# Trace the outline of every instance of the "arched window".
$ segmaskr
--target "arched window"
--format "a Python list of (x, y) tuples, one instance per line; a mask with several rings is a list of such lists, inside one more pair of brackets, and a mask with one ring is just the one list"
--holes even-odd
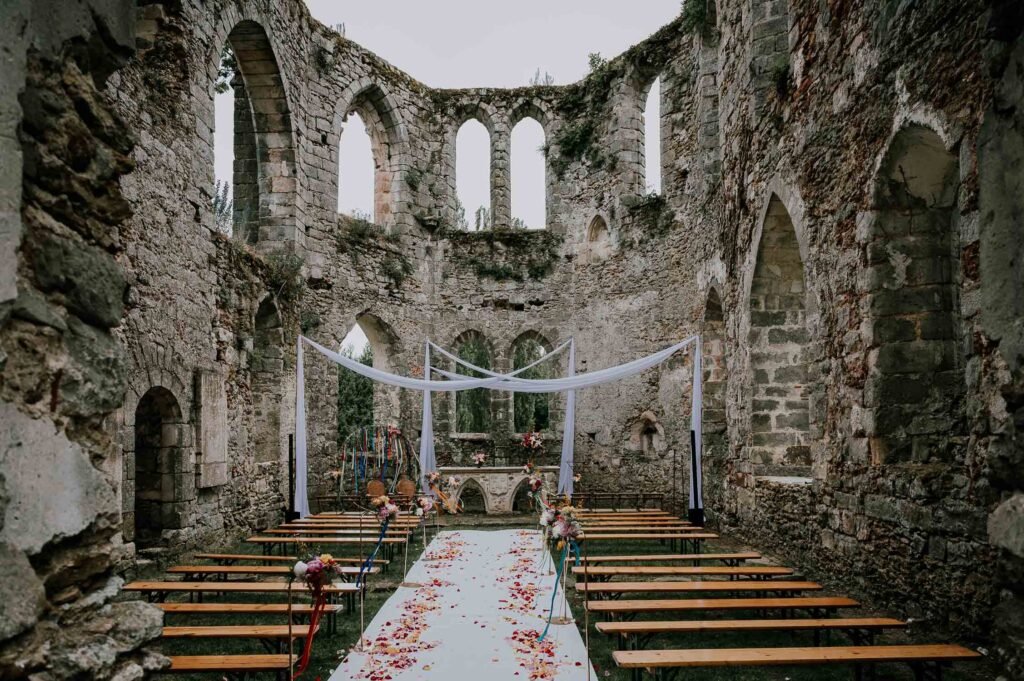
[[(751, 456), (755, 466), (755, 474), (774, 474), (779, 467), (801, 467), (798, 474), (808, 475), (811, 461), (808, 438), (809, 420), (806, 350), (809, 340), (806, 325), (804, 271), (794, 226), (789, 214), (779, 198), (772, 195), (762, 229), (750, 295), (750, 354), (753, 373)], [(791, 474), (797, 474), (797, 469), (790, 468)]]
[(873, 463), (947, 461), (953, 458), (950, 435), (966, 433), (961, 406), (965, 385), (959, 359), (958, 296), (959, 254), (956, 201), (959, 182), (957, 157), (930, 128), (910, 124), (895, 136), (881, 164), (874, 191), (875, 214), (867, 247), (870, 330), (869, 378), (865, 391), (867, 406), (873, 414), (868, 431)]
[(456, 219), (459, 223), (460, 228), (471, 231), (490, 229), (492, 225), (491, 216), (491, 197), (490, 182), (491, 170), (490, 133), (477, 119), (470, 119), (461, 126), (456, 136), (456, 184), (459, 206)]
[[(398, 423), (400, 400), (399, 392), (397, 388), (376, 383), (343, 367), (339, 367), (338, 416), (338, 436), (342, 441), (358, 427)], [(366, 313), (358, 316), (355, 324), (342, 342), (340, 351), (343, 355), (379, 370), (389, 372), (393, 371), (392, 360), (397, 351), (396, 345), (397, 339), (390, 326), (375, 315)]]
[(643, 115), (644, 127), (644, 170), (645, 176), (644, 187), (645, 193), (662, 193), (661, 106), (661, 78), (657, 77), (653, 82), (648, 91)]
[[(487, 389), (481, 388), (456, 392), (455, 415), (455, 431), (459, 433), (489, 433), (492, 425), (491, 406), (491, 392)], [(462, 334), (455, 344), (455, 354), (461, 359), (481, 368), (490, 370), (492, 365), (490, 348), (485, 338), (477, 332), (471, 331)], [(480, 373), (460, 368), (459, 373), (483, 377)]]
[[(294, 237), (296, 226), (294, 164), (295, 154), (289, 107), (275, 55), (266, 32), (258, 23), (247, 20), (235, 25), (218, 59), (218, 74), (214, 87), (214, 135), (215, 179), (222, 182), (215, 189), (214, 207), (215, 221), (226, 232), (227, 215), (231, 214), (232, 234), (248, 243), (280, 244)], [(232, 125), (226, 125), (228, 96), (233, 98)], [(217, 132), (218, 122), (230, 130), (230, 144), (224, 130)], [(225, 193), (224, 187), (229, 166), (232, 180)], [(230, 198), (230, 210), (225, 204)]]
[[(551, 427), (550, 418), (550, 395), (545, 393), (513, 393), (513, 426), (516, 433), (547, 430)], [(551, 350), (550, 344), (540, 334), (529, 333), (521, 335), (512, 345), (512, 360), (513, 370), (519, 370), (546, 356)], [(550, 360), (522, 372), (518, 376), (525, 379), (547, 379), (553, 377)]]
[(338, 212), (375, 223), (377, 219), (374, 200), (375, 167), (374, 156), (369, 135), (363, 119), (355, 112), (350, 112), (345, 121), (340, 140), (339, 151)]
[(189, 520), (182, 511), (181, 503), (187, 495), (180, 493), (180, 472), (190, 471), (187, 453), (181, 444), (183, 439), (173, 429), (183, 423), (180, 407), (173, 394), (164, 387), (154, 387), (145, 393), (136, 408), (134, 426), (134, 523), (126, 518), (126, 530), (133, 534), (127, 540), (134, 540), (140, 549), (163, 544), (163, 530), (180, 528)]
[(513, 128), (511, 138), (511, 192), (512, 228), (542, 229), (546, 227), (546, 163), (543, 151), (545, 136), (543, 128), (535, 119), (527, 117), (523, 119)]
[(604, 260), (611, 254), (612, 248), (610, 235), (607, 224), (603, 217), (599, 215), (594, 217), (589, 226), (587, 232), (587, 239), (584, 252), (584, 261), (590, 263), (596, 263)]

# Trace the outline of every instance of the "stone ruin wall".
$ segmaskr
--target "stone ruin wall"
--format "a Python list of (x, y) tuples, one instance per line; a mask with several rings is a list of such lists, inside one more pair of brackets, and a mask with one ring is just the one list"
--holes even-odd
[[(47, 400), (23, 386), (51, 384), (50, 378), (13, 372), (30, 359), (18, 338), (50, 336), (47, 357), (75, 357), (74, 339), (112, 326), (123, 347), (75, 358), (88, 368), (123, 366), (79, 399), (91, 413), (55, 417), (92, 456), (96, 472), (75, 474), (103, 489), (91, 528), (58, 528), (70, 549), (104, 553), (91, 575), (132, 567), (137, 416), (140, 403), (161, 409), (160, 444), (167, 451), (164, 535), (180, 549), (225, 543), (278, 518), (288, 489), (284, 466), (294, 402), (294, 338), (299, 331), (331, 347), (360, 319), (387, 368), (408, 374), (421, 365), (424, 337), (448, 346), (469, 330), (487, 338), (495, 369), (511, 369), (511, 343), (526, 331), (555, 342), (574, 335), (580, 372), (624, 362), (693, 333), (704, 334), (706, 506), (712, 521), (874, 604), (979, 641), (991, 641), (1019, 676), (1019, 611), (1021, 450), (1014, 434), (1021, 403), (1019, 310), (1000, 311), (1013, 296), (1012, 224), (1021, 211), (993, 179), (1015, 165), (1006, 144), (1019, 120), (1020, 18), (1005, 10), (933, 0), (902, 12), (802, 2), (722, 2), (714, 30), (688, 32), (676, 21), (578, 85), (513, 89), (432, 90), (311, 19), (301, 3), (143, 3), (134, 22), (137, 55), (107, 79), (100, 102), (123, 126), (86, 118), (85, 130), (133, 130), (134, 148), (115, 134), (123, 160), (97, 182), (123, 175), (119, 188), (132, 211), (105, 213), (83, 237), (117, 258), (127, 289), (123, 315), (115, 302), (98, 318), (28, 270), (30, 247), (17, 260), (24, 281), (47, 296), (4, 306), (4, 400), (18, 408), (18, 432), (30, 433)], [(681, 356), (650, 375), (579, 394), (576, 461), (587, 489), (685, 492), (691, 361)], [(548, 231), (497, 237), (450, 232), (455, 206), (454, 145), (460, 123), (476, 116), (492, 133), (492, 212), (499, 226), (509, 218), (508, 135), (524, 114), (540, 121), (549, 144), (570, 126), (593, 124), (592, 142), (576, 156), (548, 153)], [(904, 247), (902, 277), (943, 273), (940, 310), (956, 322), (931, 337), (899, 336), (911, 312), (884, 309), (896, 275), (884, 242), (908, 207), (891, 203), (891, 145), (907, 124), (930, 129), (955, 161), (954, 197), (923, 224), (950, 228), (949, 253)], [(244, 89), (258, 115), (248, 122), (266, 154), (239, 164), (234, 185), (252, 199), (235, 240), (213, 234), (212, 89), (220, 49), (229, 36), (243, 60)], [(377, 205), (390, 238), (360, 235), (336, 211), (338, 142), (344, 115), (355, 109), (368, 124), (378, 156)], [(918, 352), (963, 382), (956, 390), (934, 392), (953, 429), (922, 425), (915, 434), (885, 432), (886, 367)], [(312, 490), (327, 490), (336, 459), (336, 369), (306, 353)], [(463, 463), (477, 447), (512, 457), (511, 399), (494, 397), (494, 431), (484, 442), (451, 433), (453, 400), (437, 395), (435, 426), (441, 463)], [(663, 201), (643, 201), (642, 112), (646, 89), (661, 74)], [(35, 569), (52, 605), (99, 587), (71, 576), (79, 562)], [(378, 400), (410, 435), (419, 428), (417, 396), (386, 394)], [(33, 86), (50, 93), (61, 60), (52, 56)], [(55, 321), (46, 305), (61, 305), (91, 328)], [(3, 638), (41, 636), (35, 615)], [(40, 550), (45, 540), (10, 557), (12, 567)], [(300, 276), (292, 279), (288, 252), (299, 255)], [(110, 635), (125, 654), (142, 641), (119, 639)], [(89, 273), (106, 259), (86, 257)]]

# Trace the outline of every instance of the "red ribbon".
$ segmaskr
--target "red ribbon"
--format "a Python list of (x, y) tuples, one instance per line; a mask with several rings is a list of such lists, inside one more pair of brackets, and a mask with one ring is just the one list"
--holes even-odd
[(310, 623), (308, 632), (304, 642), (303, 650), (297, 665), (297, 668), (293, 674), (292, 679), (298, 679), (306, 670), (309, 664), (314, 637), (317, 630), (322, 615), (326, 607), (326, 603), (327, 599), (322, 586), (312, 586), (313, 598), (313, 609), (310, 618)]

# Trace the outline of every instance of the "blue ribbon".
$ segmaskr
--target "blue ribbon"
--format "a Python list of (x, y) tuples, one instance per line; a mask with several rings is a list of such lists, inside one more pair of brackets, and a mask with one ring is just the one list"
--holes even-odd
[(363, 573), (372, 568), (374, 559), (382, 545), (390, 521), (390, 517), (385, 519), (384, 523), (382, 524), (378, 541), (372, 552), (363, 563), (357, 576), (356, 583), (358, 589), (362, 583)]
[(556, 570), (555, 586), (552, 593), (551, 601), (549, 607), (549, 616), (544, 630), (538, 639), (538, 642), (542, 642), (547, 635), (553, 616), (555, 601), (564, 565), (571, 547), (574, 553), (574, 565), (579, 565), (580, 561), (580, 552), (577, 543), (573, 540), (568, 540), (559, 560), (559, 564)]

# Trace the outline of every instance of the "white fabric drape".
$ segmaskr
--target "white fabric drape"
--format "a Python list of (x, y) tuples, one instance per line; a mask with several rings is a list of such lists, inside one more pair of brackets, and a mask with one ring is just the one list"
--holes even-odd
[[(432, 393), (428, 390), (423, 390), (423, 398), (422, 417), (420, 443), (420, 454), (419, 458), (421, 479), (420, 479), (421, 490), (430, 490), (426, 480), (426, 475), (437, 470), (433, 428), (432, 405)], [(429, 377), (431, 368), (430, 348), (431, 344), (428, 340), (425, 346), (424, 376)], [(433, 495), (432, 491), (428, 492)]]
[[(575, 390), (567, 390), (566, 405), (563, 428), (563, 437), (559, 472), (558, 493), (571, 496), (573, 494), (575, 417)], [(567, 377), (572, 378), (575, 374), (575, 342), (571, 338), (570, 342), (567, 373)]]
[(306, 425), (304, 390), (303, 345), (303, 339), (300, 335), (298, 342), (296, 360), (297, 364), (296, 381), (296, 429), (294, 441), (295, 449), (295, 466), (294, 511), (298, 513), (301, 518), (309, 515), (309, 509), (307, 489), (307, 466)]
[[(453, 361), (457, 364), (488, 376), (506, 378), (515, 376), (551, 359), (571, 344), (574, 340), (570, 338), (542, 357), (527, 365), (508, 374), (500, 374), (473, 364), (457, 356), (429, 341), (427, 343), (440, 354)], [(435, 367), (433, 371), (453, 380), (461, 380), (472, 377), (461, 374), (445, 371)]]
[[(567, 404), (565, 429), (563, 433), (563, 467), (567, 451), (571, 460), (573, 440), (566, 437), (564, 432), (575, 429), (569, 418), (575, 416), (575, 398), (573, 391), (620, 380), (653, 368), (684, 348), (692, 345), (694, 354), (694, 374), (691, 417), (691, 425), (695, 438), (691, 461), (690, 508), (702, 508), (700, 485), (700, 432), (702, 392), (700, 345), (698, 336), (693, 336), (660, 351), (625, 364), (579, 375), (575, 375), (575, 347), (570, 339), (570, 372), (566, 377), (557, 379), (521, 379), (512, 374), (494, 374), (485, 378), (474, 378), (434, 369), (436, 373), (453, 376), (452, 380), (429, 380), (431, 371), (428, 344), (423, 379), (400, 376), (369, 367), (329, 349), (301, 335), (298, 340), (296, 390), (296, 488), (294, 506), (299, 515), (308, 515), (306, 466), (307, 454), (303, 362), (303, 342), (333, 361), (358, 374), (387, 385), (424, 391), (424, 417), (421, 435), (421, 474), (436, 469), (433, 435), (430, 392), (458, 391), (479, 388), (529, 393), (570, 392)], [(568, 490), (572, 488), (570, 467), (567, 478)], [(559, 489), (566, 488), (560, 478)]]

